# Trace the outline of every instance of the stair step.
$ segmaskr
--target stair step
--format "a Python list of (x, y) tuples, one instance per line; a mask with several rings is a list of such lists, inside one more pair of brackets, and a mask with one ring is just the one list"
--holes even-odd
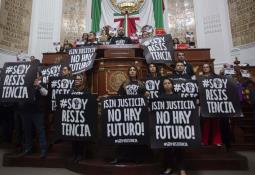
[(248, 135), (244, 135), (244, 138), (245, 142), (249, 143), (254, 142), (255, 142), (255, 134), (246, 134)]
[(245, 133), (255, 133), (255, 126), (242, 126), (240, 127), (244, 132)]
[[(6, 166), (32, 167), (67, 168), (82, 174), (91, 175), (105, 174), (118, 175), (120, 174), (125, 175), (137, 175), (142, 174), (151, 175), (151, 174), (155, 175), (159, 174), (160, 167), (159, 160), (152, 161), (155, 163), (149, 163), (153, 160), (139, 164), (135, 163), (124, 163), (116, 165), (112, 165), (102, 159), (96, 159), (84, 160), (80, 162), (75, 164), (70, 161), (70, 157), (61, 155), (54, 153), (49, 153), (44, 161), (39, 159), (39, 154), (35, 154), (28, 156), (21, 157), (13, 155), (5, 154), (3, 160), (3, 165)], [(234, 152), (227, 152), (227, 153), (215, 155), (202, 155), (200, 154), (192, 156), (188, 155), (184, 155), (184, 159), (187, 164), (187, 169), (192, 170), (248, 170), (248, 163), (247, 158)]]
[(255, 142), (251, 143), (247, 143), (239, 144), (238, 143), (232, 144), (231, 149), (231, 150), (238, 151), (244, 151), (255, 150)]

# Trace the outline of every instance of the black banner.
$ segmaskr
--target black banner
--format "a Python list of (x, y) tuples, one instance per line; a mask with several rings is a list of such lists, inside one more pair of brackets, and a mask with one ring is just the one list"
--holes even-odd
[(45, 66), (41, 66), (40, 70), (42, 75), (42, 81), (44, 84), (48, 84), (49, 77), (59, 77), (61, 73), (61, 69), (62, 65), (60, 64), (53, 64), (55, 65)]
[(96, 97), (89, 94), (79, 95), (75, 95), (69, 94), (67, 95), (57, 95), (57, 131), (60, 138), (67, 140), (90, 140), (94, 138), (95, 136), (97, 125), (96, 127), (97, 106)]
[(109, 97), (101, 101), (102, 112), (103, 128), (103, 134), (105, 143), (110, 144), (147, 144), (149, 140), (148, 133), (148, 111), (147, 107), (146, 98), (141, 96), (137, 96), (123, 97), (118, 96), (114, 97)]
[(152, 113), (150, 120), (151, 124), (152, 131), (151, 138), (151, 147), (154, 148), (182, 147), (196, 147), (200, 145), (200, 127), (197, 106), (194, 99), (184, 99), (176, 96), (171, 97), (150, 100), (150, 106)]
[(81, 47), (69, 50), (69, 55), (68, 64), (71, 68), (72, 70), (72, 74), (76, 74), (81, 73), (90, 69), (93, 68), (94, 61), (96, 57), (96, 47), (94, 46), (88, 46), (84, 47)]
[(174, 92), (180, 95), (181, 98), (198, 98), (198, 86), (196, 81), (194, 80), (173, 80)]
[(214, 75), (216, 76), (206, 77), (201, 77), (198, 79), (199, 91), (199, 96), (201, 107), (201, 116), (204, 117), (241, 117), (240, 101), (237, 90), (236, 84), (229, 78), (222, 77), (218, 76)]
[(33, 86), (34, 81), (36, 77), (37, 70), (37, 66), (36, 64), (32, 64), (28, 62), (12, 62), (8, 63), (5, 63), (2, 72), (2, 80), (0, 86), (1, 101), (6, 102), (29, 102), (34, 101), (35, 90)]
[(168, 64), (172, 62), (174, 57), (174, 51), (173, 47), (172, 36), (169, 34), (162, 36), (156, 36), (151, 39), (146, 40), (143, 44), (145, 46), (144, 51), (144, 55), (148, 64), (151, 63), (159, 63)]
[(51, 94), (51, 99), (50, 97), (51, 103), (51, 110), (54, 111), (56, 110), (56, 95), (60, 95), (69, 94), (74, 85), (74, 79), (70, 78), (52, 77), (51, 76), (49, 83), (49, 94)]
[(145, 82), (146, 92), (147, 90), (150, 94), (149, 99), (151, 99), (158, 98), (159, 96), (159, 88), (161, 80), (162, 79), (156, 79), (150, 78), (152, 79), (147, 79)]

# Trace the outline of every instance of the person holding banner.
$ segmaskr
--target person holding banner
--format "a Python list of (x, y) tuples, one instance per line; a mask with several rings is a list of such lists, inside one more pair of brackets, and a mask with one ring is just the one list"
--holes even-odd
[(125, 81), (122, 84), (119, 89), (117, 93), (120, 95), (145, 95), (146, 90), (144, 84), (138, 78), (138, 69), (134, 66), (130, 66), (128, 70), (128, 76), (129, 78)]
[[(202, 117), (201, 123), (201, 127), (202, 133), (201, 131), (202, 139), (202, 143), (203, 145), (207, 145), (209, 144), (209, 140), (212, 140), (212, 144), (219, 146), (221, 146), (222, 142), (221, 135), (220, 123), (220, 119), (218, 118), (204, 118)], [(215, 76), (215, 74), (212, 68), (209, 64), (203, 64), (202, 69), (202, 74), (201, 76), (209, 77), (210, 76)], [(211, 136), (211, 138), (208, 137)]]
[[(75, 79), (74, 87), (72, 93), (73, 94), (82, 95), (87, 94), (91, 94), (89, 90), (87, 88), (86, 79), (84, 75), (82, 74), (79, 74), (75, 75)], [(83, 159), (84, 155), (84, 148), (85, 142), (83, 141), (72, 141), (72, 152), (73, 156), (72, 160), (76, 163), (77, 163)]]
[(158, 93), (160, 81), (161, 76), (159, 74), (158, 68), (156, 64), (152, 63), (151, 62), (148, 66), (148, 72), (145, 82), (146, 92), (145, 96), (151, 98), (156, 98), (158, 97)]
[[(117, 147), (117, 154), (114, 160), (109, 163), (113, 164), (117, 164), (122, 161), (127, 162), (134, 162), (139, 163), (144, 161), (145, 157), (149, 151), (148, 147), (143, 145), (121, 145)], [(122, 96), (139, 95), (145, 95), (146, 90), (144, 85), (138, 78), (138, 69), (134, 66), (130, 66), (128, 69), (128, 79), (122, 83), (117, 93)]]
[(159, 72), (158, 68), (156, 64), (150, 63), (148, 66), (148, 73), (147, 77), (150, 78), (158, 78), (159, 76)]
[(48, 90), (46, 89), (46, 85), (42, 83), (42, 76), (39, 72), (37, 76), (38, 77), (34, 80), (35, 96), (35, 100), (33, 103), (25, 104), (25, 109), (23, 109), (22, 116), (23, 125), (24, 129), (25, 145), (25, 150), (22, 154), (22, 156), (29, 155), (32, 153), (33, 149), (33, 138), (32, 125), (34, 124), (38, 132), (39, 136), (40, 152), (41, 152), (40, 157), (41, 159), (45, 159), (47, 152), (47, 146), (45, 133), (44, 116), (43, 109), (45, 109), (44, 105), (43, 107), (44, 101), (42, 101), (42, 97), (48, 95)]
[[(187, 175), (186, 168), (185, 168), (186, 166), (183, 157), (183, 151), (180, 149), (173, 148), (171, 149), (164, 149), (163, 154), (163, 161), (164, 167), (165, 169), (163, 173), (160, 173), (163, 175), (172, 174), (173, 170), (170, 166), (175, 165), (177, 170), (180, 170), (180, 175)], [(160, 98), (168, 98), (166, 97), (177, 98), (178, 96), (178, 94), (174, 93), (173, 86), (174, 88), (172, 80), (168, 78), (165, 78), (161, 81), (160, 86)]]
[(191, 76), (185, 72), (185, 65), (183, 61), (177, 61), (175, 65), (175, 70), (173, 74), (174, 75), (172, 75), (169, 77), (176, 80), (180, 80), (183, 79), (181, 80), (191, 79)]

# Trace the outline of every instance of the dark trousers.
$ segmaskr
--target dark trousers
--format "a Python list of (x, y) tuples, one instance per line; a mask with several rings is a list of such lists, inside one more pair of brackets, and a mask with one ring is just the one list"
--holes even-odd
[(73, 156), (77, 157), (78, 156), (84, 157), (84, 148), (85, 142), (83, 141), (72, 141), (72, 150)]
[(11, 143), (12, 141), (13, 132), (14, 126), (14, 113), (12, 108), (11, 107), (7, 107), (1, 106), (3, 107), (0, 107), (0, 138), (0, 142), (4, 142)]
[(130, 162), (143, 162), (150, 159), (151, 157), (151, 153), (149, 147), (145, 145), (121, 145), (117, 146), (117, 153), (116, 157), (119, 161)]
[(230, 118), (226, 117), (222, 117), (220, 121), (221, 128), (222, 138), (223, 143), (225, 144), (227, 149), (229, 149), (231, 146), (231, 142), (232, 138), (231, 133), (230, 123), (229, 122)]
[(178, 170), (185, 170), (187, 166), (186, 165), (184, 158), (184, 151), (181, 149), (171, 148), (173, 149), (167, 149), (163, 150), (163, 162), (164, 168), (172, 168)]
[(21, 113), (23, 122), (24, 130), (24, 134), (25, 142), (24, 146), (26, 150), (32, 150), (33, 144), (33, 125), (34, 125), (38, 133), (39, 138), (40, 150), (42, 151), (46, 151), (47, 147), (46, 142), (45, 130), (44, 121), (44, 116), (42, 112), (23, 112)]

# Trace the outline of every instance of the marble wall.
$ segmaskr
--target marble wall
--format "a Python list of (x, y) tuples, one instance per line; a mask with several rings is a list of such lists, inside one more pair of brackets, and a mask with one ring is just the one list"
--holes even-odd
[(87, 14), (87, 8), (86, 10), (87, 5), (87, 1), (85, 0), (71, 0), (73, 1), (67, 0), (63, 0), (62, 18), (61, 27), (61, 41), (63, 44), (64, 39), (68, 39), (71, 43), (76, 40), (76, 39), (81, 38), (82, 34), (86, 31), (86, 22), (85, 18)]
[(32, 0), (1, 0), (0, 5), (0, 48), (6, 50), (15, 52), (23, 50), (24, 52), (28, 52), (29, 42), (30, 28), (32, 9)]
[(231, 30), (232, 34), (233, 46), (237, 46), (244, 45), (255, 42), (255, 1), (253, 0), (228, 0), (229, 14), (230, 18)]

